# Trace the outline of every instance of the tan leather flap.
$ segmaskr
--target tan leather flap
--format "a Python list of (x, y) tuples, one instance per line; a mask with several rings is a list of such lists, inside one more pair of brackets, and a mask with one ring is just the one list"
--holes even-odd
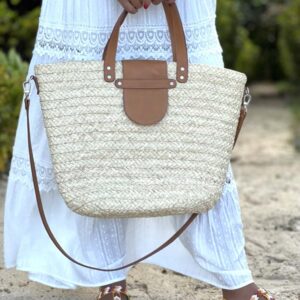
[(175, 80), (168, 80), (167, 61), (149, 60), (122, 60), (123, 70), (123, 79), (119, 79), (115, 82), (122, 82), (124, 107), (124, 110), (129, 119), (138, 124), (143, 125), (152, 125), (161, 121), (166, 114), (168, 106), (168, 88), (170, 88), (170, 82), (174, 82)]

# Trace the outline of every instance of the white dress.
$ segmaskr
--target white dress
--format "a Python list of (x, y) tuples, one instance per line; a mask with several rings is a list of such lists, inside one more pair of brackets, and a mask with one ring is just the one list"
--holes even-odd
[[(152, 250), (170, 237), (190, 215), (145, 218), (111, 219), (99, 219), (81, 216), (69, 210), (58, 192), (55, 180), (38, 96), (34, 90), (31, 98), (31, 124), (33, 148), (42, 198), (49, 223), (59, 241), (68, 252), (78, 260), (95, 266), (111, 268), (138, 258)], [(6, 194), (4, 222), (4, 245), (5, 267), (27, 271), (30, 279), (58, 288), (75, 288), (79, 286), (99, 286), (126, 278), (129, 269), (115, 272), (100, 272), (83, 268), (74, 264), (65, 258), (55, 247), (46, 234), (38, 214), (29, 165), (27, 148), (24, 104), (21, 106)], [(199, 216), (183, 235), (174, 243), (162, 251), (144, 261), (164, 267), (211, 284), (220, 288), (235, 289), (253, 282), (252, 275), (248, 267), (244, 246), (243, 226), (241, 218), (238, 194), (230, 165), (222, 196), (215, 207), (208, 212)], [(99, 60), (113, 26), (122, 9), (117, 0), (43, 0), (38, 32), (28, 75), (33, 74), (34, 64), (54, 62), (61, 60)], [(121, 30), (117, 60), (142, 58), (171, 60), (172, 56), (167, 25), (162, 7), (153, 5), (147, 10), (142, 9), (135, 15), (129, 15)], [(190, 63), (195, 62), (223, 67), (222, 51), (215, 28), (216, 0), (176, 0), (185, 29)]]

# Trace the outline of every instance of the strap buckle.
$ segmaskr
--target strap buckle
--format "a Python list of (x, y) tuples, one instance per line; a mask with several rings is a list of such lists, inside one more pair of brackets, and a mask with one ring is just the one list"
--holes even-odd
[(31, 79), (30, 77), (29, 79), (23, 82), (23, 89), (25, 97), (28, 97), (30, 94), (32, 90)]
[(250, 93), (249, 87), (245, 87), (245, 89), (243, 97), (242, 105), (245, 109), (247, 112), (247, 108), (252, 100), (252, 97)]

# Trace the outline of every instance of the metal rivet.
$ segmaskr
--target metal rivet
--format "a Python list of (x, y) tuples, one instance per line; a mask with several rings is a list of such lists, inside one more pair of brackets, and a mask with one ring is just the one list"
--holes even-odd
[(107, 75), (107, 78), (110, 79), (113, 77), (111, 75)]
[(122, 85), (122, 82), (120, 81), (119, 80), (117, 84), (120, 86)]
[(172, 80), (170, 83), (171, 86), (174, 86), (174, 82)]
[(182, 80), (185, 78), (182, 74), (180, 77), (181, 81)]
[(180, 68), (181, 71), (185, 71), (185, 68), (183, 67)]
[(107, 70), (111, 70), (111, 66), (107, 66)]

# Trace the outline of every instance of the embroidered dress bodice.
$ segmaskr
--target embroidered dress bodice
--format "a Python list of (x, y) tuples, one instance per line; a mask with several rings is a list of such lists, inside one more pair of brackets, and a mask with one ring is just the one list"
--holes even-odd
[[(100, 59), (104, 48), (114, 25), (123, 8), (116, 0), (44, 0), (39, 22), (39, 27), (34, 52), (38, 55), (45, 55), (62, 59)], [(148, 59), (161, 59), (170, 60), (172, 56), (169, 33), (164, 12), (160, 5), (152, 5), (148, 10), (140, 9), (137, 14), (128, 16), (121, 28), (117, 55), (117, 59), (137, 59), (142, 57)], [(222, 50), (217, 35), (215, 23), (216, 0), (177, 0), (178, 7), (184, 25), (190, 60), (210, 54), (220, 54)]]

